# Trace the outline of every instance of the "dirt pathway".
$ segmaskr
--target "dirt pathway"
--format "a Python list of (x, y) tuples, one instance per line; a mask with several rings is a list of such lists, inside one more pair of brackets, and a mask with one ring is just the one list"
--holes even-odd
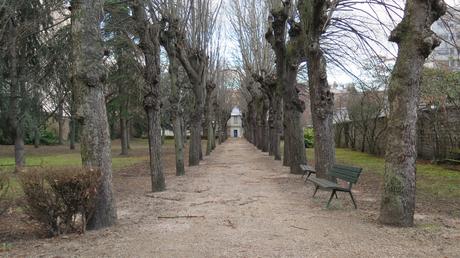
[[(155, 194), (144, 192), (148, 187), (148, 177), (126, 177), (117, 183), (131, 184), (136, 182), (144, 186), (118, 193), (118, 205), (119, 223), (112, 228), (80, 235), (15, 243), (9, 255), (58, 256), (175, 257), (364, 257), (460, 257), (460, 230), (457, 222), (452, 226), (432, 229), (423, 227), (404, 229), (379, 226), (375, 221), (376, 215), (353, 209), (347, 194), (339, 194), (339, 200), (334, 200), (334, 209), (323, 208), (329, 194), (321, 193), (312, 199), (312, 186), (304, 183), (298, 176), (292, 175), (282, 165), (243, 140), (230, 140), (221, 146), (198, 167), (188, 168), (186, 176), (180, 178), (171, 176), (167, 178), (168, 191)], [(358, 206), (360, 196), (357, 192)]]

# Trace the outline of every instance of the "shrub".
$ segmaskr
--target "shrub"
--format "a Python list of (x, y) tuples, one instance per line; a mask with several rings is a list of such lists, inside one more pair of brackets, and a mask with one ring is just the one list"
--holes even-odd
[[(43, 145), (54, 145), (58, 144), (59, 140), (57, 135), (54, 132), (46, 130), (42, 130), (44, 131), (40, 131), (40, 144)], [(34, 132), (30, 131), (26, 136), (25, 141), (26, 144), (34, 144), (35, 140), (35, 137)]]
[(314, 132), (312, 128), (308, 128), (304, 130), (304, 140), (305, 148), (314, 147)]
[(8, 209), (10, 205), (10, 201), (11, 201), (8, 194), (9, 186), (9, 178), (7, 174), (2, 172), (0, 172), (0, 215), (1, 215)]
[(52, 236), (67, 233), (77, 230), (79, 223), (81, 232), (85, 232), (86, 222), (94, 211), (97, 188), (100, 181), (101, 175), (99, 170), (93, 170), (77, 168), (69, 168), (65, 169), (40, 169), (27, 172), (22, 174), (20, 180), (25, 195), (26, 203), (25, 210), (32, 218), (42, 223), (47, 229)]

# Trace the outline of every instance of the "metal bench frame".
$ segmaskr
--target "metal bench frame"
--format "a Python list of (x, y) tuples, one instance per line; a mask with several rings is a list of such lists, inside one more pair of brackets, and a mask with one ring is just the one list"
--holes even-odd
[(339, 179), (347, 182), (349, 187), (342, 187), (335, 182), (326, 179), (309, 176), (305, 179), (315, 184), (315, 190), (313, 194), (313, 198), (316, 194), (318, 189), (320, 188), (332, 191), (326, 207), (329, 207), (331, 201), (334, 195), (338, 198), (337, 196), (337, 192), (348, 192), (354, 205), (355, 209), (357, 209), (357, 206), (354, 197), (352, 193), (352, 187), (357, 181), (362, 171), (362, 168), (353, 167), (340, 165), (335, 165), (328, 171), (327, 175), (333, 178)]

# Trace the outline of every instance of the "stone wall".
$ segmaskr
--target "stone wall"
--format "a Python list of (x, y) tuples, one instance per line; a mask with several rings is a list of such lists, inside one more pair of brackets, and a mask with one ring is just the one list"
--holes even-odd
[[(455, 158), (453, 152), (457, 152), (460, 148), (460, 109), (454, 108), (449, 108), (437, 111), (428, 109), (420, 110), (418, 113), (419, 119), (417, 123), (417, 150), (419, 158), (430, 160), (441, 160), (447, 158)], [(336, 141), (337, 147), (344, 148), (348, 148), (378, 155), (384, 155), (385, 148), (386, 128), (386, 118), (382, 117), (375, 121), (365, 122), (369, 125), (366, 133), (362, 128), (363, 123), (355, 122), (346, 122), (335, 125)], [(373, 138), (376, 140), (370, 144), (368, 140), (363, 141), (363, 138)], [(368, 137), (371, 132), (375, 133), (376, 137)], [(367, 133), (367, 137), (363, 136)]]

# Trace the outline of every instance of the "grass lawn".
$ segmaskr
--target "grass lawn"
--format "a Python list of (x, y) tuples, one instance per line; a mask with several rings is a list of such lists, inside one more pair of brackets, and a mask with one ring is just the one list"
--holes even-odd
[[(77, 166), (81, 166), (81, 157), (78, 148), (75, 150), (69, 150), (67, 146), (42, 146), (36, 150), (31, 146), (26, 146), (26, 165), (29, 166), (56, 167)], [(114, 170), (126, 167), (148, 160), (148, 142), (144, 139), (134, 139), (130, 144), (131, 146), (130, 155), (126, 156), (120, 156), (120, 146), (119, 141), (112, 141), (112, 162)], [(12, 169), (9, 165), (14, 164), (13, 150), (13, 146), (2, 146), (0, 147), (10, 149), (0, 152), (0, 166)], [(167, 140), (166, 144), (172, 144), (172, 140)]]
[[(423, 162), (418, 162), (417, 167), (417, 194), (429, 194), (431, 197), (445, 199), (453, 199), (460, 198), (460, 171), (453, 170), (445, 168), (439, 165), (427, 164)], [(337, 163), (346, 164), (363, 168), (364, 173), (376, 173), (379, 175), (383, 176), (384, 172), (384, 158), (360, 152), (347, 149), (336, 149), (336, 157)], [(309, 160), (314, 159), (314, 149), (307, 149), (307, 156)]]
[[(33, 167), (52, 167), (56, 168), (81, 166), (81, 158), (79, 149), (74, 150), (70, 150), (67, 145), (61, 146), (42, 146), (36, 150), (33, 146), (26, 146), (26, 165)], [(134, 165), (143, 162), (148, 161), (148, 142), (144, 139), (133, 139), (130, 144), (131, 148), (128, 156), (120, 156), (119, 154), (121, 149), (119, 141), (112, 141), (112, 165), (114, 170), (116, 170)], [(0, 148), (0, 169), (10, 174), (14, 168), (11, 164), (14, 164), (13, 150), (13, 146), (6, 146), (2, 145)], [(18, 181), (15, 175), (10, 176), (10, 190), (12, 194), (17, 196), (22, 194)], [(173, 144), (173, 141), (167, 139), (166, 144)]]

